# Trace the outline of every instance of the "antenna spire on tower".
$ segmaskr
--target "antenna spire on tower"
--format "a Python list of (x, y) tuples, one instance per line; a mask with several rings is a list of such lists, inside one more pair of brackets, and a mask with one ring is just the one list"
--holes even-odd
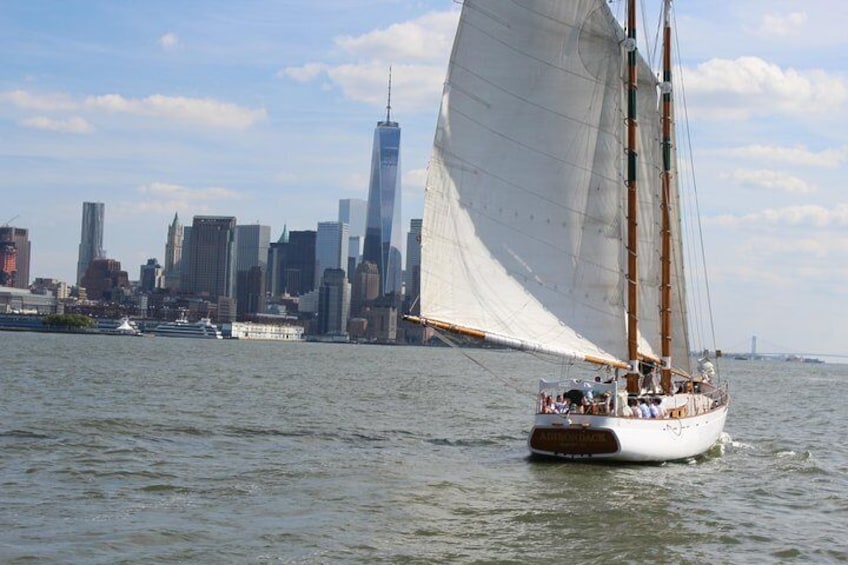
[(387, 112), (386, 123), (390, 122), (391, 98), (391, 65), (389, 68), (388, 87)]

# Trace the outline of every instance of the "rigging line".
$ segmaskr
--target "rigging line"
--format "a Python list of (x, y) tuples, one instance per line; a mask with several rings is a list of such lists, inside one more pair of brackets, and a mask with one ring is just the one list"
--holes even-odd
[[(517, 393), (521, 395), (526, 394), (526, 391), (520, 389), (515, 386), (490, 369), (481, 362), (471, 356), (460, 346), (448, 338), (438, 329), (430, 326), (437, 338), (445, 344), (457, 350), (469, 360), (498, 380), (503, 384)], [(529, 395), (535, 401), (535, 395)]]
[[(698, 220), (697, 223), (704, 278), (704, 283), (707, 302), (707, 311), (712, 340), (714, 350), (716, 347), (716, 340), (715, 325), (712, 310), (709, 280), (707, 269), (705, 249), (702, 225), (700, 221), (701, 214), (697, 186), (692, 149), (691, 132), (688, 126), (689, 122), (688, 115), (688, 106), (685, 93), (684, 82), (682, 78), (683, 71), (682, 64), (679, 70), (681, 75), (681, 96), (683, 103), (684, 116), (687, 124), (686, 133), (686, 139), (689, 150), (689, 163), (693, 189), (695, 206)], [(718, 355), (714, 362), (716, 370), (717, 378), (720, 374), (718, 364)], [(675, 33), (677, 52), (681, 53), (679, 43), (679, 39)], [(675, 30), (677, 29), (676, 16), (676, 11), (672, 10), (672, 17), (674, 18)]]

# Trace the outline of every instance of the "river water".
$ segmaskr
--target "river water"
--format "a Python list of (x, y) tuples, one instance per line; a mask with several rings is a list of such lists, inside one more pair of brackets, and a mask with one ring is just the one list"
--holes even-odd
[(2, 332), (0, 342), (0, 563), (511, 563), (848, 563), (848, 448), (845, 444), (847, 365), (723, 360), (722, 373), (731, 386), (732, 404), (724, 438), (709, 454), (696, 460), (671, 464), (614, 466), (529, 460), (526, 447), (538, 377), (561, 377), (564, 369), (532, 356), (513, 352), (436, 348), (140, 338)]

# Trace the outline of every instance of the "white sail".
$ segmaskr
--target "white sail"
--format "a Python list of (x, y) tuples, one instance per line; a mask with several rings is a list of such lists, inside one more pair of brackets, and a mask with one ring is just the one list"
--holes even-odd
[[(522, 340), (551, 350), (618, 360), (626, 359), (625, 272), (625, 123), (622, 44), (625, 35), (603, 0), (545, 1), (465, 0), (448, 71), (427, 182), (422, 237), (422, 316)], [(660, 141), (655, 78), (644, 62), (640, 66), (640, 106), (639, 212), (641, 353), (659, 358), (659, 170)]]

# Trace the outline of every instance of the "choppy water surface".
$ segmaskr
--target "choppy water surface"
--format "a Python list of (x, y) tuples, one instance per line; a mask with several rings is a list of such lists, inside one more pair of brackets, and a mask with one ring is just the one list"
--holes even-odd
[(723, 442), (705, 457), (687, 463), (619, 466), (548, 463), (528, 460), (526, 446), (537, 379), (563, 370), (521, 353), (472, 350), (473, 362), (457, 349), (277, 343), (0, 333), (0, 563), (238, 562), (327, 563), (521, 563), (532, 561), (595, 563), (836, 563), (848, 561), (848, 456), (845, 407), (846, 365), (724, 361), (723, 372), (734, 399)]

